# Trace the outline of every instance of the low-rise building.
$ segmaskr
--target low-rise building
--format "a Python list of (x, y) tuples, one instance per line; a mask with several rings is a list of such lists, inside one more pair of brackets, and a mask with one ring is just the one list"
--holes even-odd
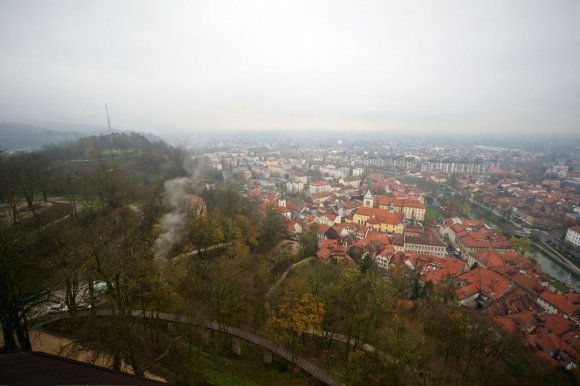
[(302, 234), (302, 227), (300, 224), (293, 220), (288, 220), (287, 225), (287, 229), (288, 233), (291, 238), (295, 238), (299, 236), (298, 235)]
[(511, 243), (504, 237), (494, 233), (482, 220), (452, 218), (445, 221), (440, 228), (440, 234), (459, 247), (466, 254), (471, 255), (483, 250), (494, 250), (503, 251), (511, 248)]
[(576, 226), (568, 229), (565, 240), (576, 247), (580, 247), (580, 226)]
[(327, 181), (315, 181), (310, 183), (308, 192), (311, 194), (323, 193), (332, 191), (331, 190), (331, 186), (329, 182)]
[(461, 295), (462, 295), (464, 299), (472, 296), (471, 292), (477, 285), (479, 295), (477, 298), (483, 302), (495, 302), (502, 298), (512, 287), (510, 281), (501, 275), (493, 271), (482, 268), (477, 268), (462, 274), (459, 278), (464, 285), (465, 286), (470, 286), (470, 291), (465, 291), (461, 292), (462, 287), (455, 293)]
[(405, 233), (404, 242), (404, 251), (408, 253), (416, 252), (414, 253), (433, 255), (442, 258), (446, 256), (446, 245), (439, 235), (428, 227), (421, 235), (413, 236), (409, 236)]
[(391, 212), (384, 209), (363, 207), (359, 207), (353, 216), (353, 220), (356, 224), (370, 227), (377, 231), (402, 234), (404, 231), (404, 225), (403, 214), (399, 212)]
[(479, 267), (491, 269), (501, 267), (506, 264), (504, 257), (498, 252), (493, 250), (486, 250), (471, 254), (468, 258), (468, 263), (471, 267), (475, 262)]
[(398, 212), (402, 212), (406, 219), (421, 221), (424, 221), (426, 211), (426, 207), (419, 199), (413, 198), (403, 199), (399, 199), (391, 197), (382, 196), (378, 196), (374, 198), (374, 203), (378, 208), (385, 209), (391, 209)]
[(339, 180), (339, 183), (346, 186), (350, 186), (354, 188), (359, 188), (361, 185), (361, 181), (360, 177), (356, 176), (353, 176), (349, 177), (344, 177)]
[(559, 314), (565, 317), (569, 317), (580, 314), (580, 306), (571, 302), (565, 297), (562, 295), (552, 293), (547, 290), (539, 295), (537, 302), (547, 313), (552, 314)]

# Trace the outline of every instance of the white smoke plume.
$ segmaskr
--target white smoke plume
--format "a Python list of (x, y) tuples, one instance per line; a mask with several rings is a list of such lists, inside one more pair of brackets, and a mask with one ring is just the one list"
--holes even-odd
[(195, 185), (199, 180), (208, 164), (204, 158), (197, 158), (187, 157), (184, 163), (183, 167), (191, 175), (188, 177), (180, 177), (165, 181), (164, 188), (161, 199), (164, 207), (170, 211), (163, 215), (160, 221), (161, 232), (154, 244), (154, 254), (156, 258), (165, 258), (173, 246), (183, 238), (186, 228), (188, 206), (191, 197), (194, 192)]

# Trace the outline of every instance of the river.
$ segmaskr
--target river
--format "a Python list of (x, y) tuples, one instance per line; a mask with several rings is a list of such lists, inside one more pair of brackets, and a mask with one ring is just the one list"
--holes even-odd
[[(529, 257), (533, 257), (541, 267), (543, 271), (558, 280), (562, 282), (566, 281), (569, 275), (569, 271), (545, 255), (535, 248), (532, 247), (526, 254)], [(573, 274), (571, 275), (572, 282), (572, 287), (578, 292), (580, 292), (580, 277)]]

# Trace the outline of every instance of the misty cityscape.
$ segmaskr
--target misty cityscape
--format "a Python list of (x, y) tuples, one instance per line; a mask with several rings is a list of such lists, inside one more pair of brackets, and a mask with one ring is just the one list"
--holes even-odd
[(120, 1), (0, 1), (0, 327), (0, 384), (356, 385), (574, 385), (580, 382), (580, 12), (579, 1), (454, 2), (350, 1)]

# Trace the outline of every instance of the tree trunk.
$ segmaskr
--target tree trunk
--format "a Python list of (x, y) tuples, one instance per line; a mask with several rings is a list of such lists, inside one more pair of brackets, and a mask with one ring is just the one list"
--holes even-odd
[(32, 349), (29, 335), (26, 322), (25, 321), (23, 326), (20, 322), (16, 324), (16, 335), (20, 346), (23, 351), (28, 352), (32, 351)]
[(45, 187), (43, 186), (42, 188), (41, 186), (43, 198), (44, 202), (48, 202), (48, 197), (47, 192)]
[(121, 358), (119, 352), (116, 352), (113, 357), (113, 362), (112, 366), (113, 370), (117, 371), (121, 371)]
[(18, 220), (17, 202), (16, 199), (14, 190), (10, 190), (8, 198), (10, 207), (12, 211), (12, 223), (13, 225), (17, 224)]
[(33, 190), (29, 191), (25, 188), (27, 187), (23, 185), (21, 187), (28, 207), (31, 211), (34, 217), (36, 215), (34, 207), (33, 199), (34, 195)]
[(73, 289), (73, 284), (71, 279), (67, 277), (65, 280), (65, 302), (68, 308), (69, 315), (74, 318), (75, 317), (77, 312), (76, 305), (76, 299), (75, 292)]
[(3, 350), (8, 352), (13, 350), (17, 347), (16, 342), (16, 340), (14, 336), (14, 330), (11, 324), (10, 323), (3, 320), (2, 322), (2, 326), (4, 342)]
[(95, 316), (95, 310), (96, 304), (94, 290), (93, 283), (94, 282), (90, 279), (87, 280), (88, 285), (89, 297), (90, 304), (91, 316)]

